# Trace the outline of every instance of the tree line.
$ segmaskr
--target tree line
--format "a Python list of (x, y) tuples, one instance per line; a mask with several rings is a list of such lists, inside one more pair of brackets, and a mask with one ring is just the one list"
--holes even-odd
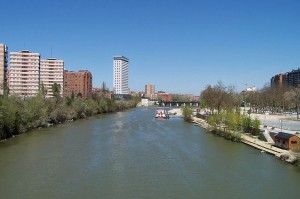
[(6, 139), (11, 137), (28, 131), (28, 130), (40, 127), (45, 127), (49, 125), (61, 123), (98, 114), (116, 112), (131, 108), (136, 107), (138, 99), (134, 99), (129, 101), (121, 100), (115, 100), (100, 96), (93, 96), (93, 98), (87, 99), (83, 99), (80, 95), (76, 96), (73, 94), (69, 97), (62, 98), (60, 94), (60, 87), (54, 84), (52, 88), (54, 97), (50, 98), (46, 98), (42, 88), (40, 90), (39, 94), (35, 97), (27, 98), (23, 98), (16, 96), (12, 96), (0, 98), (0, 139)]
[(277, 84), (272, 86), (266, 85), (261, 89), (254, 92), (244, 92), (240, 93), (236, 92), (234, 86), (230, 86), (226, 87), (222, 82), (218, 82), (215, 86), (207, 85), (205, 89), (201, 93), (200, 98), (202, 107), (209, 107), (212, 111), (216, 110), (219, 114), (222, 109), (231, 108), (237, 110), (246, 106), (250, 107), (250, 112), (261, 113), (268, 111), (275, 113), (296, 112), (299, 118), (300, 94), (300, 87), (293, 87), (285, 85), (281, 85)]

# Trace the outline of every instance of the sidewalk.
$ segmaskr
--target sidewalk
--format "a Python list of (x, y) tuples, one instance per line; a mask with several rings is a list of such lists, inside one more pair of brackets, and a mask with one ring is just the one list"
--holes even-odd
[(274, 155), (278, 157), (285, 154), (285, 155), (289, 154), (289, 151), (287, 150), (281, 149), (277, 147), (273, 146), (270, 144), (266, 142), (259, 140), (256, 138), (254, 138), (246, 134), (242, 134), (241, 139), (242, 137), (242, 142), (246, 144), (250, 145), (256, 148)]

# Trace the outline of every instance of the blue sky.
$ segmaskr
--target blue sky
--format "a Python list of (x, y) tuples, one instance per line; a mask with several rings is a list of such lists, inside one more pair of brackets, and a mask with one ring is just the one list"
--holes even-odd
[(129, 58), (129, 85), (132, 91), (144, 91), (144, 84), (155, 84), (157, 90), (174, 93), (189, 93), (197, 95), (209, 84), (215, 85), (218, 81), (222, 81), (225, 85), (235, 85), (238, 91), (244, 88), (244, 83), (261, 88), (270, 81), (271, 76), (280, 72), (285, 72), (300, 67), (300, 0), (176, 0), (42, 0), (0, 0), (0, 5), (4, 5), (1, 10), (1, 22), (0, 42), (8, 45), (10, 51), (19, 51), (23, 49), (41, 53), (42, 58), (50, 58), (52, 47), (53, 57), (65, 60), (65, 69), (71, 70), (88, 69), (93, 73), (93, 86), (98, 88), (104, 80), (112, 90), (112, 56), (117, 55), (123, 55)]

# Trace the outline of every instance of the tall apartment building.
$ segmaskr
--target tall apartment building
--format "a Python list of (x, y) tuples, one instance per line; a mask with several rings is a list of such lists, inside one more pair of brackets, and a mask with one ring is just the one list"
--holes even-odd
[(7, 91), (7, 78), (6, 73), (7, 75), (8, 58), (8, 49), (6, 45), (4, 44), (0, 44), (0, 96), (3, 96), (5, 92), (6, 89)]
[(276, 85), (286, 85), (296, 87), (300, 85), (300, 67), (299, 69), (290, 71), (283, 74), (281, 73), (276, 75), (271, 78), (271, 86)]
[(64, 97), (71, 96), (73, 92), (76, 97), (80, 92), (83, 98), (87, 98), (91, 97), (92, 93), (92, 74), (87, 70), (83, 70), (77, 71), (79, 72), (65, 70), (64, 73)]
[(12, 94), (16, 94), (25, 97), (32, 97), (37, 95), (39, 89), (40, 77), (40, 54), (38, 53), (33, 53), (27, 50), (22, 50), (24, 51), (16, 52), (11, 52), (10, 55), (9, 81), (9, 93)]
[(59, 84), (61, 89), (60, 92), (61, 95), (63, 95), (64, 87), (63, 88), (64, 82), (64, 61), (53, 58), (48, 58), (50, 59), (41, 59), (40, 64), (40, 81), (42, 85), (42, 82), (46, 91), (46, 97), (52, 97), (53, 95), (52, 89), (52, 85), (55, 83)]
[(114, 94), (129, 94), (128, 81), (128, 65), (129, 59), (123, 56), (117, 56), (113, 57), (113, 67), (114, 65), (113, 72), (113, 90)]
[(294, 87), (298, 87), (300, 84), (300, 69), (298, 68), (297, 70), (293, 70), (289, 72), (286, 73), (287, 78), (286, 78), (285, 82), (287, 82), (287, 84)]
[(153, 99), (155, 94), (155, 86), (153, 85), (148, 84), (150, 85), (145, 85), (145, 96), (151, 99)]

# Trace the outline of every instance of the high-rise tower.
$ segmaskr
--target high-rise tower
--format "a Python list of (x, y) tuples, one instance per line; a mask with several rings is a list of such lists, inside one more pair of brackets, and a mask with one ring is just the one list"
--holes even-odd
[(0, 96), (3, 96), (5, 92), (6, 89), (7, 91), (7, 78), (6, 73), (7, 75), (8, 58), (7, 46), (4, 44), (0, 44)]
[(59, 86), (60, 84), (60, 93), (62, 97), (63, 93), (64, 87), (63, 89), (64, 81), (63, 83), (64, 77), (64, 61), (53, 58), (48, 58), (50, 59), (41, 59), (40, 64), (40, 83), (44, 85), (44, 89), (47, 91), (46, 94), (47, 97), (51, 97), (53, 96), (52, 87), (54, 83), (57, 83)]
[(155, 94), (155, 85), (153, 85), (147, 84), (149, 85), (145, 85), (145, 96), (151, 99), (153, 99)]
[(129, 94), (128, 81), (128, 65), (129, 59), (123, 56), (117, 56), (113, 57), (113, 67), (114, 65), (113, 74), (113, 90), (114, 94)]
[(33, 53), (27, 50), (25, 50), (18, 52), (10, 52), (10, 58), (9, 81), (9, 94), (16, 94), (25, 97), (32, 97), (36, 96), (39, 90), (40, 82), (40, 53)]

